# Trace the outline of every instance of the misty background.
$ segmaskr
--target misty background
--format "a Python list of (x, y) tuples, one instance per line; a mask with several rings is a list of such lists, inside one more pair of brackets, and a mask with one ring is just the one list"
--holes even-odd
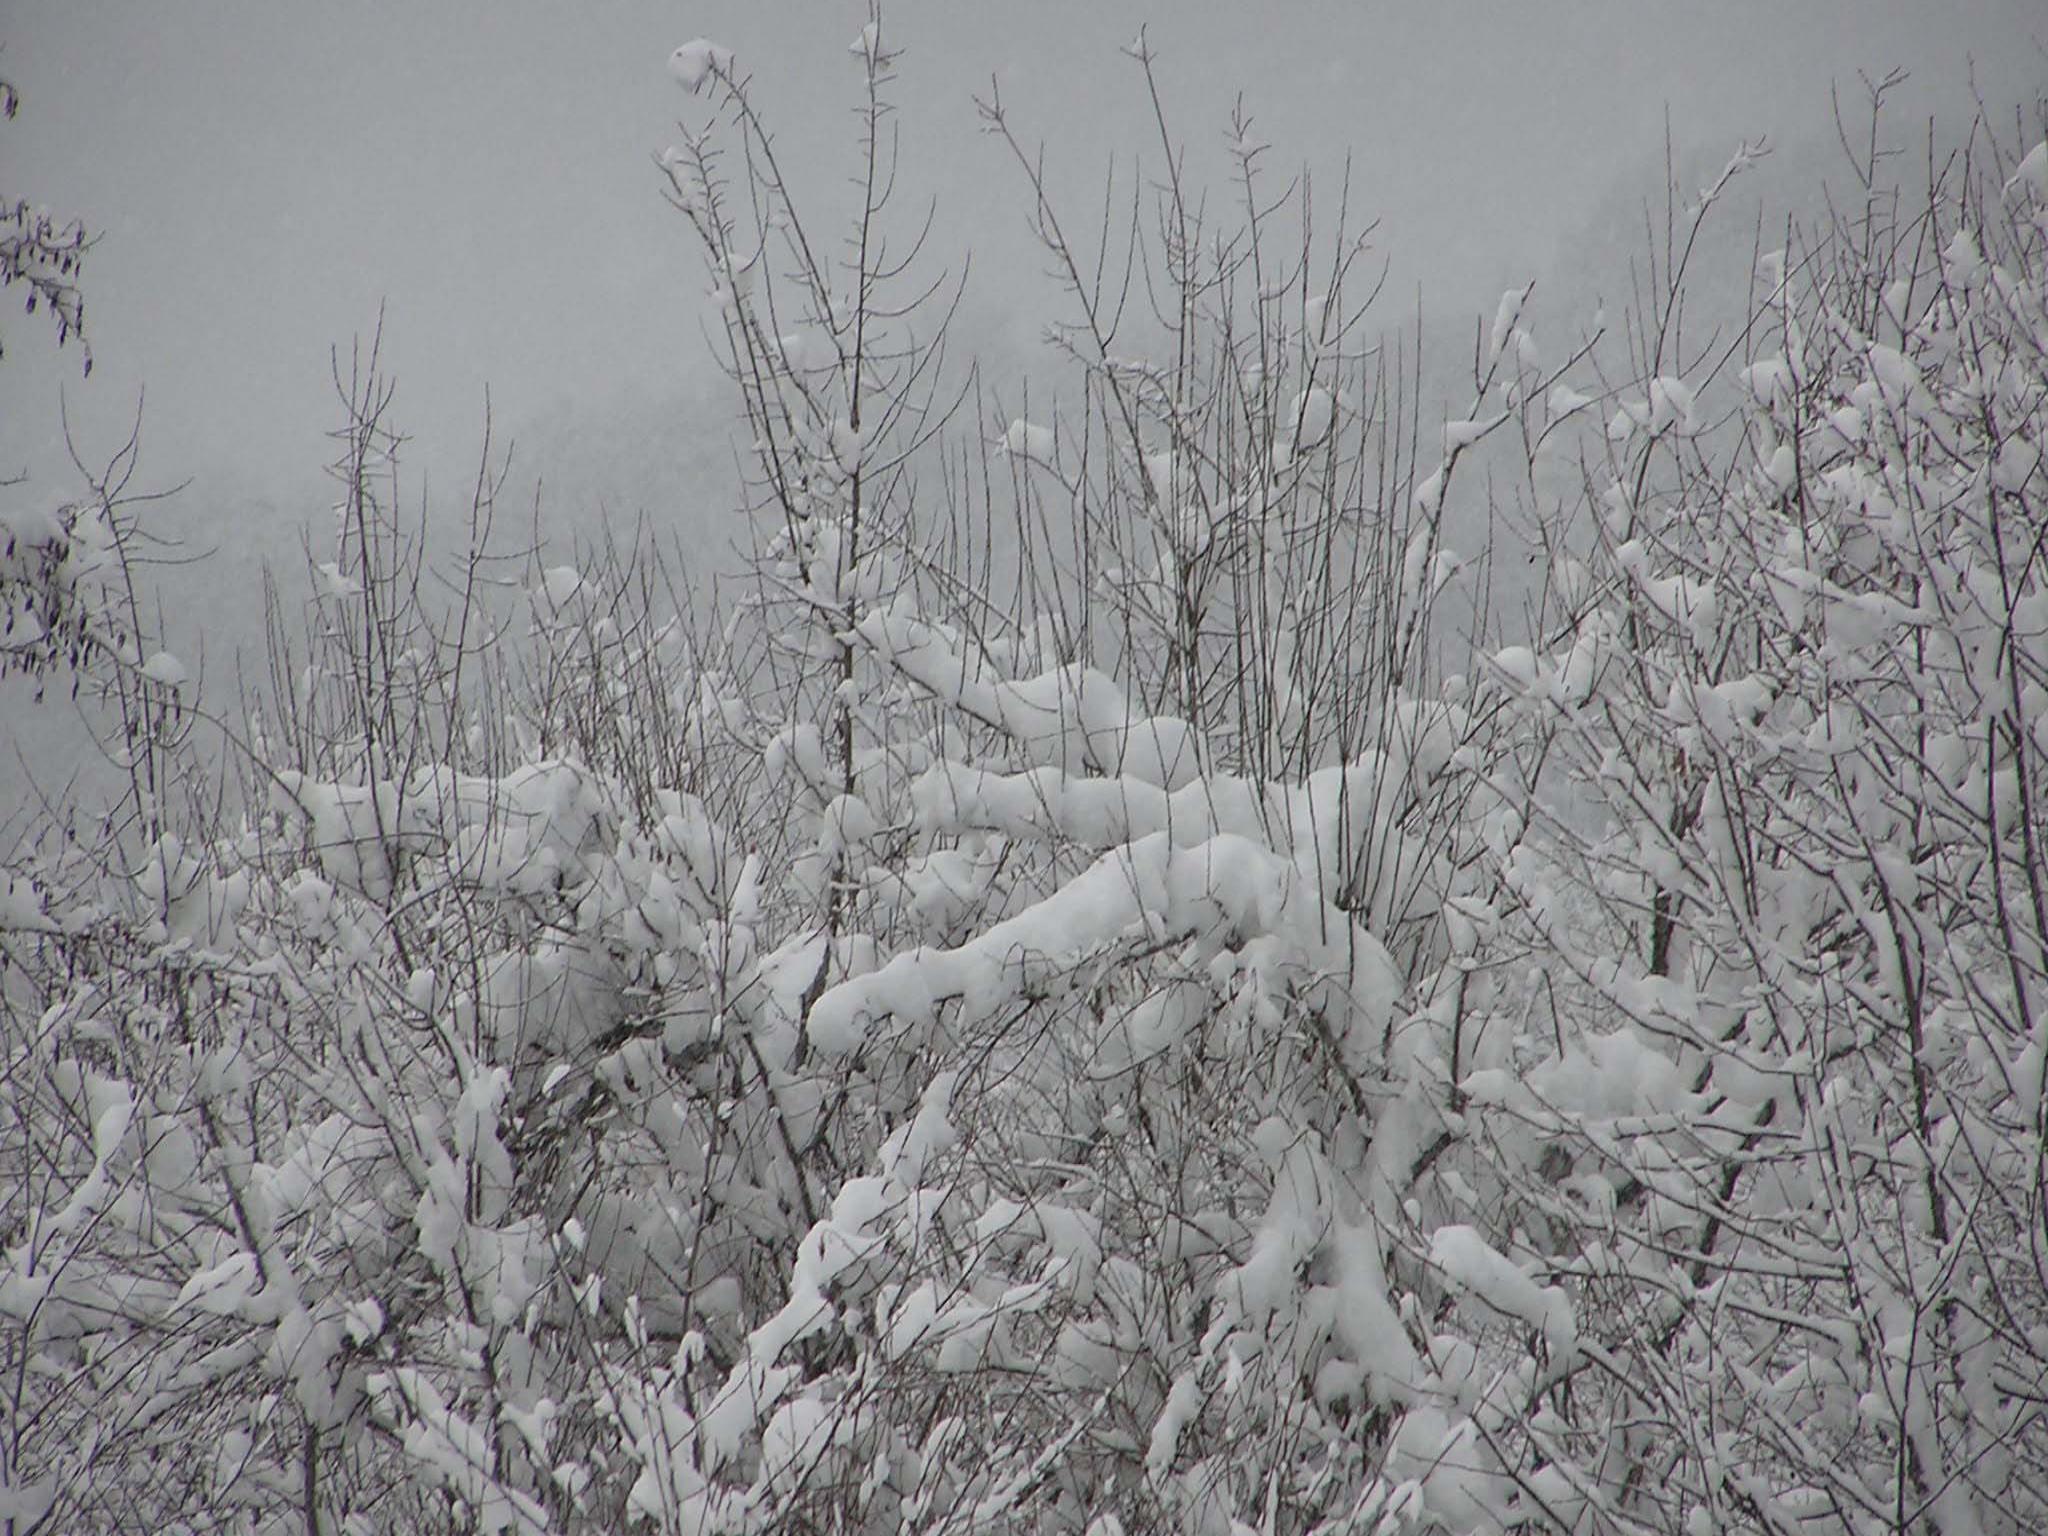
[[(559, 544), (641, 517), (712, 569), (745, 533), (733, 513), (733, 408), (711, 363), (705, 276), (686, 225), (662, 200), (655, 156), (705, 112), (665, 72), (671, 49), (702, 34), (734, 49), (813, 227), (851, 205), (861, 64), (846, 51), (866, 8), (850, 3), (354, 3), (49, 1), (0, 7), (0, 72), (22, 95), (20, 117), (0, 127), (0, 192), (81, 217), (97, 238), (84, 270), (91, 377), (43, 316), (0, 309), (0, 471), (4, 504), (61, 502), (81, 489), (70, 452), (101, 468), (140, 419), (139, 489), (181, 489), (146, 512), (146, 527), (196, 560), (160, 573), (167, 642), (206, 677), (209, 704), (232, 696), (233, 655), (257, 656), (263, 565), (297, 597), (304, 544), (331, 538), (328, 432), (341, 423), (330, 360), (383, 323), (383, 364), (395, 380), (407, 502), (456, 527), (474, 483), (488, 405), (495, 453), (512, 452), (500, 515)], [(1769, 139), (1774, 153), (1739, 186), (1696, 268), (1702, 291), (1742, 297), (1754, 238), (1848, 183), (1830, 93), (1853, 132), (1868, 124), (1863, 78), (1909, 70), (1886, 115), (1899, 144), (1955, 141), (1982, 108), (2010, 142), (2048, 89), (2048, 16), (2036, 0), (1647, 3), (1641, 0), (1416, 4), (897, 0), (883, 21), (896, 61), (903, 210), (936, 206), (925, 269), (971, 272), (952, 345), (1000, 386), (1060, 368), (1038, 337), (1062, 303), (1027, 228), (1028, 190), (1000, 144), (980, 134), (973, 97), (998, 89), (1020, 139), (1043, 143), (1047, 177), (1074, 225), (1093, 235), (1106, 172), (1157, 169), (1163, 156), (1138, 67), (1121, 51), (1143, 25), (1191, 182), (1228, 196), (1228, 117), (1241, 95), (1277, 178), (1304, 166), (1333, 200), (1348, 166), (1352, 222), (1379, 221), (1373, 247), (1389, 273), (1377, 324), (1424, 328), (1430, 389), (1448, 393), (1504, 286), (1537, 281), (1529, 313), (1539, 340), (1576, 334), (1602, 299), (1623, 304), (1648, 200), (1662, 211), (1667, 130), (1681, 188), (1708, 180), (1743, 140)], [(77, 766), (78, 735), (59, 686), (38, 706), (22, 679), (0, 680), (0, 830), (33, 779), (47, 786)]]

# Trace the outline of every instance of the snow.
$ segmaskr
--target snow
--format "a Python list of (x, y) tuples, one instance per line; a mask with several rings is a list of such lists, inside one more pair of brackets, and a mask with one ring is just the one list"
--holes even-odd
[(1413, 492), (1413, 503), (1416, 510), (1423, 518), (1433, 518), (1441, 508), (1445, 487), (1445, 469), (1440, 466), (1422, 481)]
[(1695, 435), (1701, 427), (1695, 396), (1690, 386), (1675, 377), (1659, 376), (1651, 381), (1648, 397), (1648, 428), (1654, 434), (1675, 430), (1684, 435)]
[(2020, 495), (2040, 471), (2043, 458), (2041, 450), (2034, 442), (2016, 433), (2002, 444), (1993, 460), (1991, 476), (1992, 483), (2000, 490), (2012, 495)]
[(762, 1434), (762, 1475), (771, 1488), (787, 1495), (820, 1469), (827, 1455), (839, 1441), (839, 1416), (834, 1406), (814, 1397), (799, 1397), (780, 1404)]
[(12, 1529), (28, 1531), (39, 1529), (60, 1494), (60, 1484), (56, 1476), (38, 1479), (0, 1484), (0, 1520), (6, 1521)]
[(421, 1463), (434, 1477), (468, 1505), (477, 1528), (485, 1536), (544, 1536), (549, 1524), (544, 1508), (527, 1493), (511, 1489), (491, 1473), (492, 1454), (485, 1434), (450, 1405), (434, 1382), (420, 1370), (402, 1366), (368, 1375), (365, 1383), (372, 1403), (386, 1420), (404, 1424), (402, 1443), (406, 1454)]
[(1793, 370), (1781, 356), (1761, 360), (1742, 369), (1738, 376), (1743, 387), (1753, 400), (1767, 408), (1774, 408), (1790, 400), (1794, 383)]
[(1201, 1406), (1199, 1384), (1194, 1371), (1185, 1371), (1174, 1380), (1165, 1404), (1154, 1421), (1145, 1458), (1147, 1470), (1154, 1479), (1163, 1477), (1175, 1459), (1181, 1437)]
[(1306, 451), (1319, 446), (1329, 437), (1336, 414), (1336, 398), (1328, 388), (1318, 385), (1297, 394), (1289, 411), (1289, 418), (1294, 424), (1293, 444), (1296, 451)]
[[(1500, 300), (1483, 389), (1407, 485), (1314, 504), (1373, 442), (1345, 443), (1338, 300), (1289, 263), (1236, 284), (1280, 341), (1255, 361), (1239, 332), (1186, 378), (1264, 369), (1256, 416), (1181, 414), (1170, 367), (1110, 362), (1140, 419), (1113, 445), (1083, 415), (988, 421), (998, 497), (1055, 489), (1051, 513), (1127, 511), (1131, 573), (1034, 602), (948, 563), (909, 506), (915, 451), (853, 541), (848, 480), (885, 452), (839, 369), (845, 315), (712, 236), (723, 296), (763, 350), (768, 408), (800, 416), (797, 514), (723, 633), (669, 648), (618, 599), (606, 563), (539, 557), (504, 589), (526, 691), (454, 702), (414, 739), (368, 738), (380, 702), (406, 716), (430, 666), (362, 684), (342, 641), (390, 590), (360, 547), (312, 574), (303, 720), (252, 725), (254, 803), (210, 796), (219, 824), (138, 792), (99, 839), (23, 838), (0, 874), (11, 1097), (43, 1168), (0, 1253), (0, 1309), (31, 1439), (0, 1502), (85, 1529), (96, 1479), (140, 1488), (195, 1411), (225, 1426), (193, 1465), (204, 1495), (254, 1529), (298, 1509), (294, 1426), (315, 1428), (334, 1491), (500, 1533), (612, 1518), (690, 1534), (772, 1528), (1415, 1531), (1707, 1524), (1735, 1506), (1782, 1524), (1883, 1516), (1902, 1445), (1925, 1457), (1943, 1528), (2040, 1525), (2002, 1386), (2038, 1379), (2047, 1345), (2012, 1201), (2035, 1174), (2048, 1035), (2026, 932), (2029, 787), (2048, 741), (2048, 600), (2039, 566), (2040, 373), (2031, 182), (1995, 220), (2000, 177), (1922, 214), (1947, 287), (1911, 269), (1786, 284), (1759, 325), (1653, 363), (1608, 344), (1539, 404), (1525, 286)], [(1532, 497), (1528, 623), (1428, 625), (1426, 607), (1462, 564), (1438, 525), (1454, 466), (1479, 444)], [(1420, 675), (1371, 677), (1341, 712), (1310, 701), (1350, 616), (1273, 492), (1360, 518), (1361, 557), (1429, 657)], [(1221, 576), (1261, 628), (1242, 679), (1212, 667), (1194, 705), (1143, 605), (1154, 582)], [(120, 547), (103, 515), (70, 507), (9, 515), (0, 580), (111, 583)], [(165, 641), (123, 630), (87, 657), (89, 685), (191, 686)], [(1681, 1448), (1652, 1487), (1613, 1428), (1616, 1403)], [(730, 53), (706, 41), (677, 52), (680, 84), (732, 88)], [(671, 162), (739, 167), (728, 112)], [(1545, 436), (1592, 484), (1512, 460)]]
[[(1389, 1511), (1394, 1529), (1427, 1529), (1431, 1524), (1453, 1531), (1482, 1531), (1498, 1527), (1490, 1512), (1503, 1506), (1502, 1478), (1484, 1445), (1477, 1423), (1462, 1414), (1454, 1417), (1433, 1406), (1417, 1406), (1402, 1416), (1386, 1452), (1384, 1476), (1396, 1486), (1395, 1507)], [(1413, 1516), (1404, 1516), (1398, 1505), (1420, 1505)]]
[(1377, 1236), (1365, 1223), (1340, 1220), (1333, 1225), (1329, 1242), (1337, 1274), (1337, 1305), (1333, 1324), (1350, 1360), (1362, 1372), (1371, 1400), (1382, 1405), (1408, 1402), (1421, 1375), (1419, 1362), (1392, 1301)]
[(1476, 1227), (1454, 1223), (1437, 1228), (1430, 1237), (1430, 1260), (1458, 1289), (1478, 1299), (1497, 1314), (1522, 1322), (1543, 1335), (1553, 1353), (1567, 1364), (1576, 1339), (1576, 1325), (1569, 1298), (1561, 1288), (1542, 1286), (1489, 1244)]
[(460, 775), (443, 768), (422, 768), (403, 785), (387, 780), (372, 785), (317, 782), (295, 770), (283, 770), (274, 777), (273, 802), (279, 810), (305, 817), (322, 874), (335, 885), (382, 901), (391, 888), (394, 854), (445, 854), (460, 877), (489, 889), (520, 892), (551, 888), (601, 834), (599, 803), (588, 775), (570, 761), (550, 760), (526, 764), (500, 779)]
[(233, 1316), (238, 1314), (257, 1287), (257, 1262), (254, 1255), (246, 1252), (237, 1252), (221, 1262), (195, 1273), (180, 1290), (174, 1304), (178, 1308), (193, 1307), (216, 1316)]
[(697, 93), (707, 81), (716, 78), (731, 80), (734, 58), (732, 50), (707, 39), (697, 38), (680, 46), (671, 54), (668, 67), (670, 73), (686, 90)]
[(1976, 288), (1984, 272), (1984, 265), (1981, 248), (1974, 235), (1966, 227), (1958, 227), (1942, 250), (1941, 260), (1945, 279), (1957, 293), (1967, 295)]
[(1448, 455), (1461, 451), (1478, 442), (1508, 419), (1508, 413), (1502, 412), (1484, 420), (1470, 419), (1448, 422), (1443, 430), (1444, 452)]
[(2016, 166), (2014, 172), (2004, 185), (2004, 190), (2009, 197), (2023, 194), (2042, 204), (2048, 204), (2048, 140), (2033, 146)]
[(10, 564), (22, 561), (24, 554), (58, 549), (69, 537), (68, 521), (62, 509), (50, 506), (32, 506), (0, 511), (0, 553)]
[(1502, 679), (1523, 693), (1533, 694), (1540, 691), (1546, 680), (1535, 653), (1530, 647), (1517, 645), (1502, 648), (1489, 658), (1491, 665)]
[(375, 1297), (366, 1297), (350, 1304), (345, 1315), (345, 1326), (351, 1341), (359, 1347), (368, 1343), (384, 1331), (386, 1319), (383, 1309)]
[(1910, 406), (1921, 408), (1927, 404), (1927, 390), (1917, 366), (1898, 349), (1880, 344), (1872, 344), (1869, 354), (1871, 370), (1887, 403), (1895, 409)]
[(1625, 443), (1638, 431), (1648, 427), (1651, 411), (1648, 403), (1623, 400), (1618, 405), (1608, 424), (1606, 435), (1609, 441), (1616, 444)]
[(821, 327), (807, 327), (775, 337), (770, 344), (775, 358), (793, 374), (801, 378), (829, 373), (837, 369), (840, 363), (840, 353), (834, 338)]
[(543, 572), (535, 594), (552, 613), (562, 613), (578, 606), (578, 599), (587, 597), (586, 583), (582, 574), (573, 567), (563, 565), (549, 568)]
[(872, 20), (863, 26), (847, 48), (848, 53), (860, 58), (871, 68), (880, 68), (893, 60), (894, 52), (883, 47), (880, 41), (880, 23)]
[(1197, 1028), (1210, 1011), (1211, 1003), (1207, 988), (1190, 982), (1166, 986), (1116, 1014), (1105, 1030), (1091, 1069), (1097, 1077), (1114, 1078), (1172, 1049)]
[(10, 600), (4, 612), (0, 614), (0, 650), (28, 651), (38, 646), (46, 638), (47, 630), (35, 613), (25, 606), (17, 606)]
[(1172, 716), (1148, 716), (1132, 706), (1121, 684), (1097, 669), (1076, 663), (1015, 682), (997, 676), (993, 665), (972, 653), (956, 649), (945, 635), (897, 607), (871, 610), (856, 627), (856, 633), (881, 657), (943, 702), (1004, 730), (1037, 761), (1074, 769), (1086, 764), (1106, 772), (1126, 775), (1169, 789), (1179, 789), (1197, 780), (1207, 751), (1189, 724)]
[(60, 931), (59, 925), (47, 912), (47, 896), (32, 876), (0, 867), (0, 931), (11, 930), (52, 934)]
[(1500, 358), (1520, 318), (1524, 306), (1535, 285), (1531, 282), (1520, 287), (1508, 289), (1501, 295), (1490, 331), (1485, 361), (1489, 367)]
[(1103, 856), (1048, 897), (954, 949), (921, 947), (899, 954), (879, 970), (832, 986), (812, 1007), (807, 1027), (812, 1046), (833, 1058), (862, 1050), (881, 1029), (914, 1035), (934, 1024), (941, 1004), (958, 1002), (962, 1024), (988, 1021), (1029, 993), (1066, 988), (1085, 959), (1121, 945), (1158, 942), (1171, 936), (1204, 937), (1213, 942), (1272, 933), (1283, 940), (1279, 961), (1348, 1000), (1354, 1029), (1367, 1035), (1382, 1025), (1399, 985), (1384, 947), (1327, 904), (1294, 861), (1247, 837), (1224, 833), (1183, 849), (1175, 847), (1169, 832), (1145, 834)]

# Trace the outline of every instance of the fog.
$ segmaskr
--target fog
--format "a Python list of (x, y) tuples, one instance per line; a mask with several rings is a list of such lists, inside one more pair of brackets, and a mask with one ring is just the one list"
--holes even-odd
[[(412, 497), (436, 508), (465, 500), (489, 411), (497, 447), (514, 452), (508, 490), (557, 538), (638, 514), (708, 550), (732, 537), (728, 406), (709, 367), (703, 278), (685, 227), (662, 200), (653, 157), (700, 108), (663, 70), (672, 47), (702, 33), (734, 48), (815, 222), (845, 202), (860, 69), (846, 52), (864, 9), (844, 4), (364, 4), (18, 3), (0, 24), (0, 71), (22, 94), (20, 118), (0, 128), (6, 193), (78, 215), (98, 237), (85, 269), (91, 377), (40, 316), (0, 321), (0, 469), (27, 477), (0, 496), (55, 501), (77, 490), (70, 454), (101, 464), (141, 422), (140, 486), (178, 489), (149, 524), (204, 560), (163, 574), (170, 633), (219, 657), (254, 643), (256, 572), (323, 535), (335, 400), (331, 357), (381, 325)], [(1538, 279), (1544, 314), (1561, 320), (1622, 280), (1642, 198), (1659, 198), (1667, 132), (1680, 168), (1719, 164), (1744, 138), (1776, 144), (1775, 167), (1744, 192), (1760, 213), (1814, 193), (1836, 152), (1831, 90), (1857, 119), (1866, 75), (1911, 71), (1891, 105), (1894, 123), (1964, 125), (1981, 104), (2009, 127), (2048, 84), (2048, 22), (2029, 0), (1910, 3), (1231, 4), (918, 2), (890, 5), (907, 202), (936, 205), (927, 261), (935, 272), (973, 263), (958, 337), (1004, 377), (1052, 363), (1035, 340), (1057, 299), (1026, 229), (1023, 182), (998, 145), (979, 133), (973, 96), (995, 90), (1085, 224), (1109, 166), (1162, 161), (1151, 105), (1123, 45), (1144, 25), (1192, 176), (1220, 185), (1226, 119), (1240, 93), (1278, 167), (1305, 166), (1378, 226), (1390, 325), (1419, 316), (1450, 349), (1508, 283)], [(14, 680), (0, 687), (1, 734), (32, 746), (56, 729)], [(13, 749), (0, 756), (0, 808), (15, 802), (23, 769)]]

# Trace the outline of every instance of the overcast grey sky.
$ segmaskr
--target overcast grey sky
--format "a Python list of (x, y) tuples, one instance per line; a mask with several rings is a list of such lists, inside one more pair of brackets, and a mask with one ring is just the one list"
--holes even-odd
[[(843, 195), (860, 69), (846, 52), (865, 7), (840, 0), (561, 3), (399, 0), (15, 0), (0, 10), (0, 69), (24, 97), (21, 118), (0, 129), (0, 191), (81, 215), (99, 235), (86, 271), (94, 375), (85, 381), (40, 316), (0, 315), (0, 468), (33, 476), (1, 497), (57, 497), (73, 487), (57, 422), (60, 396), (89, 456), (116, 445), (145, 387), (143, 478), (192, 484), (162, 521), (224, 554), (180, 589), (214, 581), (213, 643), (245, 612), (259, 554), (289, 555), (326, 500), (319, 473), (335, 418), (328, 353), (386, 313), (386, 349), (417, 468), (453, 500), (473, 466), (487, 384), (500, 426), (547, 468), (557, 524), (610, 509), (684, 522), (725, 498), (689, 466), (723, 464), (724, 404), (708, 405), (700, 260), (660, 194), (652, 157), (703, 109), (665, 73), (671, 48), (701, 34), (734, 48), (788, 159), (822, 198)], [(1053, 180), (1087, 221), (1111, 153), (1159, 158), (1136, 68), (1118, 49), (1146, 24), (1169, 110), (1202, 170), (1219, 170), (1230, 101), (1241, 90), (1279, 169), (1307, 161), (1328, 186), (1351, 153), (1354, 206), (1379, 219), (1399, 309), (1487, 315), (1505, 283), (1609, 269), (1621, 253), (1577, 248), (1623, 196), (1654, 195), (1666, 114), (1682, 154), (1720, 161), (1741, 138), (1768, 135), (1804, 166), (1831, 140), (1828, 89), (1900, 65), (1914, 72), (1894, 121), (1967, 120), (1973, 89), (2008, 124), (2048, 86), (2048, 9), (2037, 0), (1446, 0), (1442, 3), (1135, 3), (1131, 0), (902, 0), (887, 11), (898, 64), (906, 191), (938, 198), (937, 259), (975, 253), (965, 330), (1015, 363), (1051, 311), (1014, 169), (977, 127), (971, 98), (995, 77), (1021, 136), (1044, 140)]]

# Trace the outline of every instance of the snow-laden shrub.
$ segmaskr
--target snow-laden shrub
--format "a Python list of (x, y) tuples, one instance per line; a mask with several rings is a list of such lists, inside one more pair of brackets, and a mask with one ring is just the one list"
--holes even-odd
[[(1455, 830), (1474, 719), (1431, 684), (1430, 603), (1453, 573), (1407, 463), (1396, 397), (1378, 398), (1338, 305), (1304, 335), (1308, 268), (1232, 296), (1273, 238), (1254, 223), (1214, 270), (1187, 268), (1183, 374), (1077, 346), (1077, 416), (978, 439), (1019, 526), (1039, 516), (1043, 474), (1072, 476), (1085, 574), (1025, 542), (999, 568), (1013, 600), (992, 605), (990, 550), (946, 553), (984, 505), (917, 502), (913, 474), (949, 423), (934, 331), (888, 293), (884, 48), (873, 31), (858, 54), (870, 94), (863, 158), (875, 252), (848, 292), (815, 263), (727, 54), (707, 46), (696, 74), (731, 128), (666, 158), (673, 192), (707, 248), (753, 454), (742, 486), (764, 536), (753, 590), (704, 635), (672, 616), (644, 551), (528, 561), (511, 602), (488, 542), (493, 476), (480, 476), (467, 557), (441, 580), (396, 515), (398, 443), (374, 349), (347, 373), (334, 542), (310, 559), (303, 622), (272, 596), (270, 689), (229, 732), (238, 781), (174, 804), (143, 786), (101, 844), (24, 859), (8, 888), (10, 1510), (36, 1529), (240, 1521), (340, 1529), (783, 1529), (805, 1521), (991, 1529), (1236, 1510), (1261, 1497), (1336, 1510), (1377, 1452), (1414, 1366), (1383, 1269), (1381, 1233), (1414, 1138), (1375, 1137), (1409, 1079), (1404, 970), (1452, 953), (1435, 897), (1461, 877)], [(177, 686), (115, 643), (75, 648), (82, 672)], [(205, 778), (183, 738), (142, 730), (165, 775)], [(733, 148), (759, 166), (757, 223), (721, 177)], [(1225, 321), (1238, 301), (1260, 317), (1250, 355)], [(107, 553), (125, 583), (128, 524), (113, 523)], [(96, 636), (73, 582), (57, 606)], [(142, 645), (130, 586), (114, 607)]]
[[(41, 307), (55, 323), (58, 346), (76, 342), (83, 357), (83, 373), (91, 375), (91, 350), (84, 333), (84, 302), (79, 273), (92, 242), (80, 220), (61, 216), (24, 198), (0, 195), (0, 289), (12, 289), (17, 282), (26, 285), (25, 312), (33, 316)], [(12, 84), (0, 78), (0, 119), (12, 120), (18, 113), (22, 97)]]
[[(1449, 1331), (1479, 1346), (1463, 1422), (1509, 1508), (1541, 1529), (2028, 1532), (2048, 1522), (2048, 1438), (2038, 1386), (2048, 1375), (2042, 1076), (2047, 950), (2048, 486), (2037, 447), (2048, 424), (2048, 206), (1981, 135), (1915, 204), (1864, 162), (1855, 212), (1763, 259), (1761, 301), (1742, 335), (1701, 346), (1680, 332), (1682, 257), (1633, 331), (1646, 340), (1633, 372), (1607, 374), (1605, 441), (1585, 448), (1582, 494), (1541, 522), (1549, 577), (1539, 633), (1490, 657), (1491, 684), (1528, 746), (1509, 794), (1528, 809), (1528, 832), (1492, 864), (1503, 962), (1530, 967), (1472, 1027), (1508, 1037), (1510, 1059), (1463, 1073), (1442, 1216), (1486, 1235), (1510, 1291), (1474, 1279)], [(1529, 1287), (1571, 1299), (1578, 1326), (1561, 1341)], [(1524, 410), (1531, 442), (1548, 430), (1554, 404)]]
[[(895, 256), (889, 42), (876, 16), (850, 49), (864, 96), (852, 242), (827, 243), (791, 204), (739, 57), (700, 39), (670, 61), (698, 116), (661, 167), (705, 255), (746, 436), (738, 495), (760, 542), (744, 593), (695, 627), (647, 548), (496, 558), (488, 454), (463, 559), (438, 574), (396, 514), (399, 443), (373, 350), (346, 379), (334, 542), (310, 559), (302, 618), (272, 599), (270, 688), (230, 724), (227, 774), (192, 752), (180, 670), (141, 625), (118, 489), (31, 531), (0, 583), (63, 616), (120, 718), (130, 792), (97, 837), (31, 844), (0, 883), (5, 1135), (0, 1135), (0, 1514), (14, 1529), (987, 1532), (2028, 1531), (2042, 1519), (2042, 828), (2043, 232), (2035, 180), (1956, 175), (1910, 220), (1873, 193), (1862, 223), (1782, 257), (1743, 345), (1694, 355), (1676, 325), (1683, 263), (1667, 266), (1626, 377), (1591, 338), (1547, 372), (1517, 288), (1477, 346), (1473, 404), (1430, 444), (1344, 291), (1356, 241), (1316, 267), (1306, 200), (1274, 206), (1248, 119), (1233, 121), (1243, 226), (1217, 230), (1172, 173), (1130, 238), (1153, 316), (1125, 318), (1022, 152), (1036, 231), (1068, 287), (1060, 410), (968, 406), (944, 373), (944, 293)], [(1444, 539), (1468, 460), (1519, 440), (1547, 584), (1537, 633), (1440, 664), (1464, 563)], [(1588, 475), (1566, 516), (1540, 455), (1572, 442)], [(106, 592), (59, 574), (104, 526)]]
[[(979, 470), (937, 505), (911, 497), (920, 444), (952, 398), (938, 381), (938, 334), (897, 323), (881, 282), (817, 263), (734, 64), (705, 44), (689, 74), (731, 129), (694, 133), (664, 157), (672, 198), (701, 240), (752, 440), (748, 487), (772, 536), (761, 597), (727, 630), (726, 693), (704, 716), (757, 748), (778, 789), (781, 858), (764, 862), (762, 975), (747, 1026), (784, 1098), (792, 1159), (818, 1177), (778, 1306), (754, 1311), (738, 1352), (691, 1340), (627, 1412), (643, 1472), (630, 1503), (674, 1525), (990, 1530), (1228, 1519), (1278, 1504), (1293, 1522), (1347, 1508), (1408, 1394), (1416, 1363), (1383, 1267), (1384, 1229), (1430, 1130), (1399, 1107), (1438, 1031), (1406, 1006), (1411, 970), (1442, 965), (1456, 945), (1437, 907), (1465, 878), (1460, 823), (1484, 724), (1436, 683), (1432, 604), (1459, 568), (1437, 532), (1457, 442), (1421, 497), (1400, 395), (1341, 295), (1359, 244), (1341, 239), (1328, 271), (1282, 256), (1287, 220), (1261, 190), (1248, 121), (1236, 122), (1248, 223), (1217, 241), (1174, 190), (1162, 196), (1160, 327), (1118, 335), (1025, 155), (1037, 229), (1078, 313), (1057, 335), (1076, 384), (1072, 412), (990, 413)], [(891, 56), (874, 30), (855, 49), (871, 95), (860, 244), (885, 242), (889, 145), (876, 131)], [(732, 163), (756, 167), (753, 205), (723, 190)], [(997, 549), (972, 536), (999, 518), (1019, 532)]]

